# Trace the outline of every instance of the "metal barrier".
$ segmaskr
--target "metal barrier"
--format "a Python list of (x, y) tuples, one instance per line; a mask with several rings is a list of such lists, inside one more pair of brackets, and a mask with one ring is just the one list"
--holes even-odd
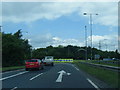
[(96, 64), (85, 62), (79, 62), (81, 63), (88, 64), (93, 66), (105, 68), (111, 70), (117, 71), (120, 72), (120, 67), (111, 66), (107, 65)]
[(73, 62), (73, 59), (54, 59), (54, 62)]

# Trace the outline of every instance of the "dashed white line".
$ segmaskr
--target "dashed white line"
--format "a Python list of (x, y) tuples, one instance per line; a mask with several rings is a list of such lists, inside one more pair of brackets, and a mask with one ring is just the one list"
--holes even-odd
[(14, 77), (28, 72), (30, 71), (24, 71), (26, 72), (21, 72), (17, 74), (6, 77), (0, 79), (0, 81), (3, 80)]
[(14, 87), (14, 88), (10, 90), (14, 90), (18, 88), (19, 87)]
[(94, 84), (91, 80), (87, 78), (88, 82), (92, 84), (97, 90), (100, 90), (100, 88), (98, 88), (98, 86)]
[(41, 73), (32, 78), (29, 80), (32, 80), (43, 74), (44, 73)]

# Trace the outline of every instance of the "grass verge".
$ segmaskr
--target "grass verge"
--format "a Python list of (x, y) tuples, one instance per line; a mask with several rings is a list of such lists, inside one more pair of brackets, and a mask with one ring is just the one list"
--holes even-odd
[(12, 70), (25, 68), (25, 66), (15, 66), (11, 67), (6, 67), (0, 68), (0, 71), (8, 71)]
[(91, 66), (84, 64), (82, 64), (78, 61), (74, 61), (76, 62), (72, 62), (78, 66), (78, 68), (79, 68), (83, 70), (89, 74), (95, 77), (96, 78), (101, 79), (99, 80), (103, 81), (114, 88), (118, 88), (119, 87), (120, 89), (120, 85), (118, 85), (119, 83), (118, 82), (120, 79), (118, 78), (119, 74), (118, 76), (119, 73), (118, 72), (114, 72), (109, 70), (104, 69), (95, 67), (91, 67)]
[[(97, 60), (91, 60), (93, 61), (87, 60), (88, 61), (84, 60), (80, 60), (78, 61), (85, 62), (96, 64), (106, 65), (113, 66), (120, 67), (120, 65), (119, 64), (111, 63), (105, 63), (108, 62), (114, 62), (112, 61), (106, 61), (100, 62)], [(75, 61), (77, 61), (76, 59)], [(97, 62), (96, 63), (96, 61), (97, 61)]]

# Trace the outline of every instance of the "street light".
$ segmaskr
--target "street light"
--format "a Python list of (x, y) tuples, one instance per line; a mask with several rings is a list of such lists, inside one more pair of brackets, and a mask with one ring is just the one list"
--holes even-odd
[(83, 15), (90, 15), (90, 24), (91, 36), (91, 61), (92, 59), (92, 16), (95, 15), (99, 15), (97, 14), (87, 13), (83, 13)]
[(1, 30), (2, 26), (0, 26), (0, 32), (2, 32), (2, 28)]
[(87, 26), (85, 26), (85, 38), (86, 50), (86, 61), (87, 59)]

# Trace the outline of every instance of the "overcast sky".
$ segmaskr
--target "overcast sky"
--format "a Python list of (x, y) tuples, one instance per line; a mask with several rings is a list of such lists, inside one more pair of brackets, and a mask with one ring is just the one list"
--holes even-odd
[[(103, 50), (115, 50), (118, 46), (118, 3), (116, 2), (2, 2), (2, 15), (0, 18), (2, 17), (2, 31), (6, 32), (7, 33), (14, 33), (18, 30), (22, 28), (23, 38), (28, 39), (29, 39), (30, 43), (33, 47), (34, 48), (40, 48), (45, 47), (50, 45), (55, 46), (62, 45), (67, 46), (65, 45), (70, 45), (85, 46), (85, 24), (87, 27), (87, 38), (88, 44), (90, 47), (90, 30), (89, 19), (90, 21), (89, 14), (91, 13), (93, 14), (92, 18), (93, 22), (92, 21), (93, 27), (93, 37), (92, 35), (93, 41), (93, 47), (99, 48), (99, 43), (100, 41), (102, 47), (100, 48)], [(84, 11), (88, 13), (87, 17), (83, 15)], [(99, 15), (94, 15), (97, 13)]]

